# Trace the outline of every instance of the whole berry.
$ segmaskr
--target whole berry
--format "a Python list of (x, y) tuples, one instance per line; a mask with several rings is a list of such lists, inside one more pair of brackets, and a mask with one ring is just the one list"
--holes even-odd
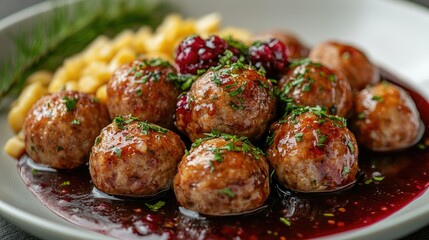
[(197, 71), (200, 70), (208, 69), (218, 64), (220, 58), (228, 48), (228, 43), (220, 37), (213, 35), (204, 41), (200, 36), (194, 35), (183, 40), (179, 45), (176, 51), (175, 61), (181, 74), (197, 74)]
[(275, 78), (279, 78), (284, 74), (287, 69), (288, 63), (288, 59), (286, 46), (280, 41), (277, 39), (271, 39), (264, 42), (258, 41), (254, 42), (249, 48), (249, 54), (248, 52), (249, 59), (254, 66), (258, 68), (264, 67), (267, 77)]

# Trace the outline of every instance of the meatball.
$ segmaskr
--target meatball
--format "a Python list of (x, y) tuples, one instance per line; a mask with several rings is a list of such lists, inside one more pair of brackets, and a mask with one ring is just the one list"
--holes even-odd
[(109, 113), (112, 120), (115, 116), (132, 114), (142, 120), (146, 120), (152, 123), (171, 129), (174, 125), (174, 116), (176, 100), (181, 91), (173, 80), (177, 79), (176, 70), (168, 62), (157, 59), (151, 60), (137, 60), (116, 70), (113, 75), (107, 86), (107, 104)]
[(385, 151), (401, 149), (412, 145), (418, 141), (423, 133), (418, 110), (416, 108), (415, 104), (409, 95), (402, 88), (386, 82), (382, 82), (372, 87), (363, 90), (356, 95), (355, 109), (356, 115), (353, 122), (353, 126), (359, 143), (364, 146), (372, 150), (381, 151)]
[(174, 179), (174, 192), (179, 203), (184, 207), (204, 214), (213, 215), (219, 215), (245, 212), (261, 207), (269, 195), (270, 191), (269, 184), (269, 167), (261, 151), (253, 146), (245, 139), (227, 135), (221, 135), (220, 137), (194, 143), (193, 147), (188, 155), (185, 155), (179, 165), (177, 174)]
[(112, 123), (102, 130), (101, 134), (97, 138), (91, 152), (89, 163), (90, 174), (94, 185), (100, 190), (111, 195), (142, 196), (152, 195), (162, 190), (168, 189), (171, 185), (178, 164), (185, 151), (185, 146), (178, 135), (173, 132), (150, 123), (137, 120), (137, 118), (129, 116), (117, 116)]
[(280, 96), (282, 100), (293, 99), (296, 104), (304, 106), (316, 106), (318, 105), (326, 108), (329, 114), (338, 115), (344, 117), (348, 115), (352, 107), (353, 101), (353, 94), (348, 82), (341, 73), (335, 73), (329, 69), (318, 63), (309, 62), (307, 58), (306, 60), (301, 61), (301, 65), (291, 69), (289, 71), (279, 82)]
[(272, 136), (268, 137), (267, 160), (275, 171), (275, 176), (282, 185), (291, 190), (303, 192), (311, 192), (328, 191), (340, 189), (351, 184), (355, 181), (358, 170), (358, 147), (354, 135), (345, 126), (345, 120), (341, 118), (328, 115), (320, 108), (314, 108), (306, 107), (293, 110), (285, 119), (273, 124), (271, 128)]
[(98, 135), (102, 128), (109, 124), (110, 120), (106, 107), (102, 104), (92, 95), (70, 91), (65, 91), (45, 96), (38, 100), (27, 115), (24, 123), (25, 147), (27, 154), (32, 158), (34, 162), (43, 164), (54, 168), (63, 169), (73, 169), (87, 162), (88, 156), (95, 139)]
[(310, 58), (312, 61), (319, 62), (336, 71), (342, 72), (345, 75), (351, 86), (352, 90), (360, 90), (369, 84), (374, 84), (378, 82), (380, 78), (378, 68), (370, 62), (363, 52), (352, 46), (351, 46), (336, 42), (324, 42), (311, 49), (310, 54)]
[(253, 40), (258, 40), (262, 41), (270, 39), (277, 39), (284, 43), (287, 49), (288, 59), (291, 60), (301, 59), (307, 57), (309, 52), (308, 48), (304, 46), (298, 38), (294, 35), (288, 32), (284, 31), (269, 31), (256, 35)]
[(235, 63), (230, 66), (226, 66), (216, 70), (209, 70), (195, 81), (189, 92), (179, 98), (176, 110), (176, 125), (179, 130), (187, 134), (191, 141), (205, 136), (204, 134), (215, 130), (226, 133), (249, 137), (252, 140), (256, 140), (262, 137), (275, 115), (276, 106), (272, 83), (254, 69), (246, 65), (239, 63)]

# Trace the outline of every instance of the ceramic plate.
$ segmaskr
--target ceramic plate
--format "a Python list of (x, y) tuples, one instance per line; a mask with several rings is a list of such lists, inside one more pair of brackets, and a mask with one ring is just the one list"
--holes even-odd
[[(428, 99), (429, 95), (429, 30), (429, 11), (407, 2), (380, 0), (355, 0), (351, 1), (335, 0), (316, 1), (304, 0), (244, 0), (198, 1), (186, 0), (178, 1), (170, 0), (176, 7), (177, 11), (187, 16), (198, 17), (214, 11), (222, 13), (224, 26), (231, 25), (250, 29), (255, 32), (271, 29), (286, 29), (295, 33), (309, 46), (325, 40), (333, 39), (351, 43), (363, 49), (374, 62), (403, 79)], [(79, 228), (58, 217), (46, 208), (27, 190), (16, 169), (16, 161), (1, 152), (0, 157), (0, 214), (32, 234), (45, 239), (110, 239), (105, 236)], [(429, 191), (393, 215), (371, 226), (326, 237), (330, 239), (388, 239), (400, 237), (429, 223)], [(0, 60), (13, 54), (13, 46), (6, 36), (28, 25), (35, 19), (53, 10), (49, 3), (42, 3), (0, 21)], [(13, 134), (6, 123), (7, 107), (3, 104), (0, 117), (0, 146)]]

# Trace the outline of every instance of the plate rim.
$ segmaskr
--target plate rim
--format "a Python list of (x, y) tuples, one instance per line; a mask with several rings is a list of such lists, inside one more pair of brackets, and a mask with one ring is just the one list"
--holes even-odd
[[(32, 225), (42, 230), (60, 234), (64, 237), (83, 239), (114, 239), (108, 236), (82, 228), (77, 225), (69, 226), (62, 224), (43, 218), (20, 209), (0, 199), (0, 214), (8, 220), (21, 227), (27, 225)], [(404, 231), (402, 236), (412, 232), (429, 223), (429, 218), (425, 221), (417, 221), (429, 215), (429, 203), (409, 211), (399, 217), (390, 218), (392, 215), (371, 225), (331, 235), (321, 237), (320, 239), (362, 239), (382, 234), (389, 230), (399, 226), (405, 222), (418, 222)], [(50, 12), (54, 7), (50, 1), (45, 1), (19, 11), (0, 20), (0, 33), (16, 24), (30, 18)], [(421, 14), (425, 14), (429, 18), (429, 9), (421, 6), (414, 2), (395, 0), (380, 0), (378, 1), (408, 8)], [(401, 81), (427, 100), (429, 99), (429, 92), (421, 89), (422, 83), (418, 83), (407, 81), (402, 81), (403, 77), (399, 76)], [(35, 231), (30, 231), (24, 227), (22, 230), (43, 238), (44, 236)], [(375, 228), (373, 226), (383, 221), (383, 226)], [(80, 0), (68, 0), (66, 4), (71, 4)], [(390, 71), (389, 67), (382, 65), (380, 66)], [(422, 196), (419, 196), (408, 204), (410, 204)], [(428, 194), (428, 189), (421, 194)], [(11, 159), (4, 159), (7, 161)]]

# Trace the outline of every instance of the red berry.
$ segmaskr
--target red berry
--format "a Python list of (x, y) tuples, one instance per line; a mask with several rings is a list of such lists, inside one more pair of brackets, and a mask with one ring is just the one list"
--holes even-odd
[(208, 69), (218, 64), (220, 58), (228, 48), (228, 45), (226, 41), (217, 36), (213, 35), (209, 39), (205, 40), (198, 36), (192, 36), (188, 37), (180, 43), (176, 51), (175, 61), (181, 74), (196, 74), (199, 69)]
[(255, 67), (259, 68), (263, 67), (265, 70), (268, 77), (277, 78), (281, 77), (287, 69), (288, 64), (287, 51), (286, 46), (282, 42), (277, 39), (272, 39), (262, 42), (256, 41), (249, 48), (249, 57), (251, 62)]

